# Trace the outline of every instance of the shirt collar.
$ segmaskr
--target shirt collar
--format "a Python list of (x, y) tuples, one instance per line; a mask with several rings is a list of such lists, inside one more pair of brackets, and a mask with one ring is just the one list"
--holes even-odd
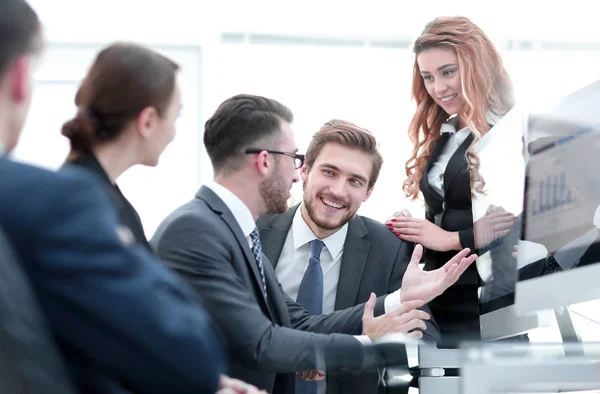
[[(306, 223), (301, 213), (302, 207), (302, 203), (296, 211), (293, 219), (292, 228), (292, 234), (294, 249), (296, 250), (304, 245), (317, 238), (315, 235)], [(348, 222), (344, 226), (334, 233), (322, 240), (334, 261), (337, 258), (343, 250), (344, 245), (348, 229)]]
[(256, 227), (256, 224), (250, 210), (233, 192), (221, 185), (215, 182), (205, 185), (214, 192), (225, 204), (232, 213), (243, 233), (245, 237), (248, 237)]
[(0, 157), (4, 156), (6, 152), (4, 145), (0, 140)]
[[(441, 134), (448, 133), (452, 134), (457, 133), (456, 129), (458, 125), (458, 117), (455, 116), (451, 118), (445, 123), (442, 123), (440, 131)], [(487, 111), (485, 117), (487, 123), (492, 126), (496, 125), (500, 121), (501, 117), (491, 111)], [(468, 126), (458, 131), (458, 133), (464, 130), (468, 130)]]

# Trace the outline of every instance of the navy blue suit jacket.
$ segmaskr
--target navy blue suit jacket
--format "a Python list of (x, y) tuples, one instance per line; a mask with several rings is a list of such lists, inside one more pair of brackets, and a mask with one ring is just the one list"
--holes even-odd
[(24, 266), (53, 335), (81, 392), (90, 393), (116, 393), (133, 392), (156, 393), (214, 393), (225, 364), (220, 342), (209, 318), (195, 293), (140, 246), (129, 246), (117, 232), (118, 223), (115, 211), (100, 184), (78, 169), (55, 173), (0, 158), (0, 223)]

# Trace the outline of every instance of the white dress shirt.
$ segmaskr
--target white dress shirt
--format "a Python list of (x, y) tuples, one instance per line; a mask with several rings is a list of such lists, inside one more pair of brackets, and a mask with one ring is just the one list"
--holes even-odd
[(256, 224), (249, 208), (232, 192), (223, 186), (215, 182), (211, 182), (210, 184), (204, 185), (215, 193), (225, 204), (232, 213), (248, 242), (249, 247), (252, 248), (252, 241), (250, 235), (256, 227)]
[[(309, 242), (317, 238), (305, 222), (301, 214), (300, 206), (296, 212), (281, 253), (276, 269), (278, 279), (284, 290), (292, 299), (296, 300), (301, 282), (309, 263), (310, 253)], [(322, 240), (324, 244), (320, 257), (323, 274), (323, 314), (330, 313), (334, 310), (344, 244), (348, 229), (348, 224), (345, 224), (340, 230)]]
[[(277, 277), (283, 289), (292, 299), (296, 300), (302, 279), (309, 264), (310, 252), (309, 242), (317, 238), (301, 216), (302, 206), (299, 206), (294, 215), (293, 221), (283, 246), (276, 268)], [(347, 222), (343, 227), (329, 236), (320, 240), (325, 243), (320, 256), (320, 262), (323, 273), (323, 314), (332, 313), (335, 309), (335, 304), (344, 245), (348, 230)], [(396, 309), (401, 304), (400, 289), (384, 298), (384, 307), (386, 312)], [(318, 382), (318, 394), (324, 394), (326, 390), (326, 380)], [(356, 337), (361, 343), (366, 344), (370, 343), (369, 337), (362, 335)]]
[[(444, 198), (444, 194), (443, 177), (447, 166), (450, 160), (456, 151), (469, 135), (471, 131), (468, 126), (456, 131), (458, 120), (455, 116), (450, 122), (441, 124), (440, 134), (449, 133), (451, 134), (442, 151), (431, 167), (427, 175), (427, 179), (432, 188), (438, 192)], [(491, 112), (488, 112), (485, 118), (489, 125), (495, 125), (501, 118)]]
[[(276, 267), (276, 274), (284, 290), (295, 301), (304, 274), (309, 264), (310, 250), (309, 242), (317, 238), (304, 220), (301, 213), (303, 207), (299, 206), (294, 215), (293, 221), (289, 231)], [(324, 286), (323, 299), (323, 314), (330, 313), (334, 310), (344, 245), (348, 229), (348, 223), (333, 234), (321, 240), (325, 245), (321, 253), (321, 266), (323, 273)], [(399, 289), (386, 297), (384, 303), (385, 313), (394, 310), (401, 304), (401, 291)]]
[(449, 123), (443, 123), (441, 130), (442, 134), (447, 133), (451, 134), (442, 151), (431, 167), (427, 175), (428, 181), (431, 187), (443, 197), (445, 196), (444, 192), (443, 179), (446, 168), (450, 160), (458, 148), (470, 134), (470, 128), (466, 127), (458, 131), (456, 131), (453, 125)]

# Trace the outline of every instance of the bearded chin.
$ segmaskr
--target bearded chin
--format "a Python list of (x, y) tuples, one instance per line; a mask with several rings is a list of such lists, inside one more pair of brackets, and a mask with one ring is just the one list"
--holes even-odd
[[(338, 229), (342, 227), (354, 217), (355, 213), (350, 213), (343, 217), (339, 220), (334, 222), (331, 221), (321, 220), (317, 215), (313, 209), (311, 203), (306, 203), (308, 201), (305, 190), (304, 203), (308, 215), (312, 222), (322, 229), (331, 231)], [(320, 199), (319, 195), (314, 199), (316, 200), (310, 201), (314, 204), (319, 203), (316, 201)]]
[(279, 174), (274, 174), (274, 175), (264, 180), (261, 184), (259, 190), (261, 196), (265, 204), (267, 213), (283, 213), (288, 209), (287, 196), (288, 192), (281, 178), (277, 176)]
[(286, 199), (283, 199), (278, 201), (274, 200), (267, 200), (266, 202), (267, 212), (270, 213), (277, 213), (277, 214), (286, 212), (288, 208), (288, 204)]

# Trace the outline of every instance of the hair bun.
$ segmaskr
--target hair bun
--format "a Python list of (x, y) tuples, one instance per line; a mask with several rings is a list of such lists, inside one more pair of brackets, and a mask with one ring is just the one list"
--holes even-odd
[(70, 140), (71, 146), (71, 150), (74, 152), (82, 152), (91, 149), (96, 139), (96, 134), (99, 127), (99, 120), (88, 110), (79, 110), (75, 118), (65, 123), (62, 127), (62, 134)]

